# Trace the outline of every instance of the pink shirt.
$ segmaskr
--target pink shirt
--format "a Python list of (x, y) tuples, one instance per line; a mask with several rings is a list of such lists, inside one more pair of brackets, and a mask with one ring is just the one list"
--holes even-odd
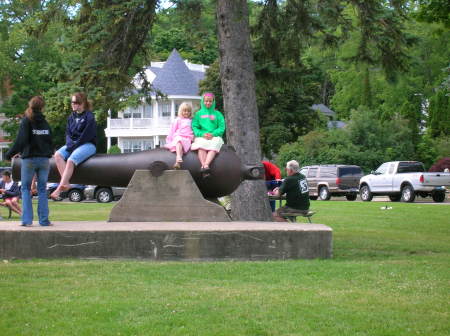
[(167, 143), (171, 142), (176, 136), (180, 136), (190, 138), (191, 142), (194, 137), (194, 136), (191, 125), (193, 120), (189, 118), (177, 117), (172, 124), (168, 134), (166, 140)]

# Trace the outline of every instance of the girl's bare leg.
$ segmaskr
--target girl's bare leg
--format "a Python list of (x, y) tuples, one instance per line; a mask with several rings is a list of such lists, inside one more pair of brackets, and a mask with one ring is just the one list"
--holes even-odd
[(55, 163), (57, 167), (57, 169), (62, 179), (62, 177), (66, 166), (66, 162), (62, 156), (57, 152), (54, 155)]
[(75, 167), (75, 165), (73, 161), (69, 159), (66, 164), (65, 167), (60, 183), (57, 188), (50, 196), (53, 199), (58, 198), (61, 192), (69, 189), (70, 187), (70, 179), (73, 174)]
[(204, 168), (205, 167), (205, 163), (207, 154), (205, 150), (201, 149), (199, 149), (198, 152), (198, 156), (201, 164), (201, 168)]
[(183, 148), (181, 143), (179, 141), (176, 145), (176, 160), (177, 162), (181, 162), (184, 160), (182, 159), (183, 153)]
[(176, 161), (173, 167), (175, 169), (180, 169), (181, 167), (180, 163), (183, 162), (182, 156), (183, 154), (183, 150), (182, 146), (180, 142), (179, 141), (176, 145)]
[(205, 168), (209, 168), (210, 163), (212, 162), (216, 155), (216, 152), (214, 151), (208, 151), (207, 154), (204, 164), (204, 165)]
[(13, 198), (12, 202), (12, 206), (13, 206), (15, 212), (16, 212), (20, 215), (22, 214), (22, 210), (18, 202), (18, 198)]
[(13, 211), (21, 215), (21, 210), (17, 203), (17, 201), (14, 201), (14, 197), (13, 199), (9, 199), (5, 200), (6, 206), (9, 208)]

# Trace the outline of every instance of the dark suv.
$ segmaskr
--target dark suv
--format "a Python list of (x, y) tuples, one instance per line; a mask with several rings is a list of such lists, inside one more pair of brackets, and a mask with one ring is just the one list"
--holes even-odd
[(308, 182), (310, 199), (315, 200), (318, 198), (322, 200), (329, 200), (333, 196), (345, 196), (347, 200), (354, 201), (357, 196), (360, 178), (364, 175), (360, 167), (355, 165), (314, 165), (312, 166), (306, 166), (301, 168), (300, 172), (306, 176)]

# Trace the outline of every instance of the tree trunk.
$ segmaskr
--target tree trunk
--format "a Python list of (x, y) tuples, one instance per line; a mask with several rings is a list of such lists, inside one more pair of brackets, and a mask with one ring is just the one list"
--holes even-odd
[[(261, 162), (261, 156), (258, 113), (256, 104), (255, 81), (252, 52), (250, 42), (248, 9), (246, 0), (217, 0), (217, 17), (219, 44), (219, 54), (221, 81), (224, 105), (227, 117), (227, 139), (229, 144), (235, 147), (238, 155), (246, 164), (256, 164)], [(249, 221), (257, 220), (262, 221), (272, 221), (271, 212), (266, 192), (265, 181), (259, 181), (244, 181), (232, 195), (232, 216), (234, 220)]]

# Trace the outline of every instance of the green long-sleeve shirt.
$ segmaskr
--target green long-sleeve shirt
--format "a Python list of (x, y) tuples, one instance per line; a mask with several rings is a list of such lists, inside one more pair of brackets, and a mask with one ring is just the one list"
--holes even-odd
[(212, 113), (207, 111), (199, 110), (195, 115), (192, 122), (192, 127), (195, 137), (202, 137), (206, 133), (211, 133), (215, 137), (222, 137), (225, 130), (225, 121), (223, 116), (221, 112), (214, 110)]

